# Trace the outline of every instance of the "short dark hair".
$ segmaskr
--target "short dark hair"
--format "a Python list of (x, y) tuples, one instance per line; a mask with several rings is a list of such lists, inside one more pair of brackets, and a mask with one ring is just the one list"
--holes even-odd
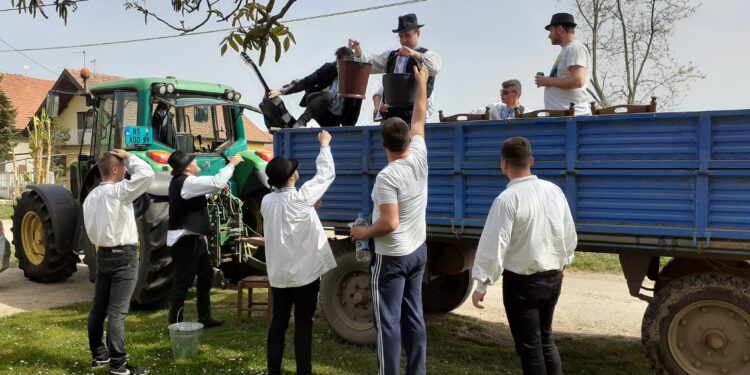
[(104, 152), (98, 157), (97, 162), (97, 166), (102, 177), (106, 178), (110, 176), (111, 168), (117, 166), (122, 166), (124, 163), (124, 161), (115, 155), (109, 152)]
[(381, 127), (381, 132), (382, 142), (386, 149), (393, 152), (402, 152), (407, 149), (409, 142), (409, 127), (403, 119), (396, 117), (392, 117), (383, 121)]
[(335, 55), (337, 60), (348, 59), (353, 59), (354, 55), (354, 54), (353, 50), (347, 47), (340, 47), (335, 51)]
[(501, 155), (502, 159), (508, 162), (511, 168), (516, 169), (524, 169), (530, 167), (530, 158), (533, 157), (530, 143), (526, 138), (518, 136), (510, 138), (504, 141), (501, 151)]
[(522, 92), (521, 82), (516, 79), (509, 79), (511, 80), (504, 81), (501, 85), (502, 89), (511, 89), (515, 90), (518, 95), (520, 96)]

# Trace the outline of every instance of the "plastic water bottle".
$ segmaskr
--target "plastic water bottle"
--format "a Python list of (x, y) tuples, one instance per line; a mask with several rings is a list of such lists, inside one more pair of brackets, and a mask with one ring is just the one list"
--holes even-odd
[[(356, 257), (357, 261), (367, 262), (371, 260), (371, 255), (369, 249), (369, 241), (366, 239), (362, 240), (358, 240), (355, 242), (356, 248)], [(369, 225), (369, 222), (363, 213), (359, 213), (357, 218), (354, 223), (354, 226), (365, 226)]]

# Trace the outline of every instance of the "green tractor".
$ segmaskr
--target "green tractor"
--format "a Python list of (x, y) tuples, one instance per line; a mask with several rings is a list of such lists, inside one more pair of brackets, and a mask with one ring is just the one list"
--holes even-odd
[[(209, 209), (213, 233), (208, 239), (215, 268), (219, 270), (217, 280), (238, 279), (251, 274), (265, 274), (264, 249), (251, 245), (246, 238), (261, 235), (262, 223), (258, 208), (262, 197), (269, 191), (264, 169), (271, 156), (269, 152), (248, 150), (242, 116), (243, 109), (259, 112), (257, 108), (238, 103), (241, 94), (224, 85), (172, 79), (140, 78), (102, 83), (83, 93), (91, 109), (87, 112), (87, 122), (91, 127), (91, 147), (89, 153), (79, 151), (78, 159), (71, 164), (69, 171), (70, 190), (54, 184), (32, 186), (18, 199), (13, 216), (15, 255), (26, 277), (38, 282), (53, 282), (66, 279), (76, 271), (81, 255), (88, 266), (91, 281), (95, 278), (96, 251), (85, 233), (81, 205), (89, 192), (100, 183), (100, 175), (96, 163), (97, 155), (115, 148), (123, 148), (150, 164), (156, 173), (155, 179), (147, 192), (134, 203), (139, 234), (140, 256), (139, 278), (131, 301), (136, 305), (146, 306), (156, 305), (165, 300), (171, 289), (173, 266), (166, 240), (168, 221), (168, 187), (171, 180), (171, 169), (167, 163), (168, 156), (176, 149), (195, 154), (203, 175), (215, 175), (226, 163), (228, 157), (238, 153), (246, 160), (236, 168), (229, 190), (210, 198)], [(208, 141), (194, 133), (214, 134)]]

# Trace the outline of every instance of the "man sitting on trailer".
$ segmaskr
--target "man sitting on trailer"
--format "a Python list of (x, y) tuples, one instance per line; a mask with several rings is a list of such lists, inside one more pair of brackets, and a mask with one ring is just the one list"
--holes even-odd
[(312, 118), (322, 127), (347, 126), (354, 126), (358, 119), (363, 99), (347, 98), (339, 95), (338, 62), (343, 61), (353, 60), (354, 56), (352, 50), (346, 47), (340, 47), (335, 51), (336, 61), (325, 63), (313, 73), (300, 80), (295, 80), (278, 90), (272, 90), (269, 95), (287, 95), (306, 91), (300, 103), (300, 107), (307, 107), (304, 112), (293, 126), (294, 128), (305, 127)]
[(472, 111), (472, 113), (480, 114), (484, 114), (487, 108), (489, 108), (490, 119), (495, 120), (514, 119), (516, 108), (520, 113), (524, 113), (525, 109), (520, 103), (521, 89), (521, 82), (515, 79), (511, 79), (503, 82), (501, 86), (500, 95), (501, 102), (493, 103), (483, 108)]

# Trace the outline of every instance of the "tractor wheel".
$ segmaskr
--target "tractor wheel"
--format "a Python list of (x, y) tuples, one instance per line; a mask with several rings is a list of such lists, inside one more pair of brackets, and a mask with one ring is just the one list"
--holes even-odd
[(442, 274), (435, 275), (425, 274), (426, 282), (423, 286), (422, 294), (423, 308), (426, 313), (447, 313), (461, 306), (466, 300), (472, 291), (473, 281), (471, 277), (471, 270), (466, 270), (456, 275)]
[(170, 250), (166, 243), (169, 213), (167, 201), (159, 201), (149, 198), (149, 203), (143, 214), (136, 219), (139, 235), (139, 271), (138, 280), (131, 301), (137, 307), (146, 308), (158, 306), (166, 302), (171, 290), (173, 278), (173, 265)]
[(743, 278), (721, 273), (703, 273), (688, 275), (671, 281), (655, 294), (644, 315), (642, 326), (642, 340), (648, 355), (657, 374), (689, 375), (720, 374), (738, 375), (750, 373), (750, 335), (747, 331), (750, 320), (750, 282)]
[(36, 185), (29, 191), (24, 192), (17, 202), (13, 217), (13, 233), (16, 257), (20, 268), (24, 271), (25, 276), (36, 282), (54, 282), (69, 278), (76, 270), (77, 257), (74, 251), (73, 235), (78, 219), (80, 208), (70, 192), (61, 186), (55, 185)]
[[(369, 263), (357, 261), (353, 246), (349, 240), (330, 241), (336, 256), (337, 267), (329, 271), (322, 277), (320, 295), (322, 311), (331, 328), (344, 340), (355, 345), (375, 345), (376, 335), (373, 318), (373, 307), (369, 281)], [(336, 251), (338, 247), (349, 246), (352, 251)]]

